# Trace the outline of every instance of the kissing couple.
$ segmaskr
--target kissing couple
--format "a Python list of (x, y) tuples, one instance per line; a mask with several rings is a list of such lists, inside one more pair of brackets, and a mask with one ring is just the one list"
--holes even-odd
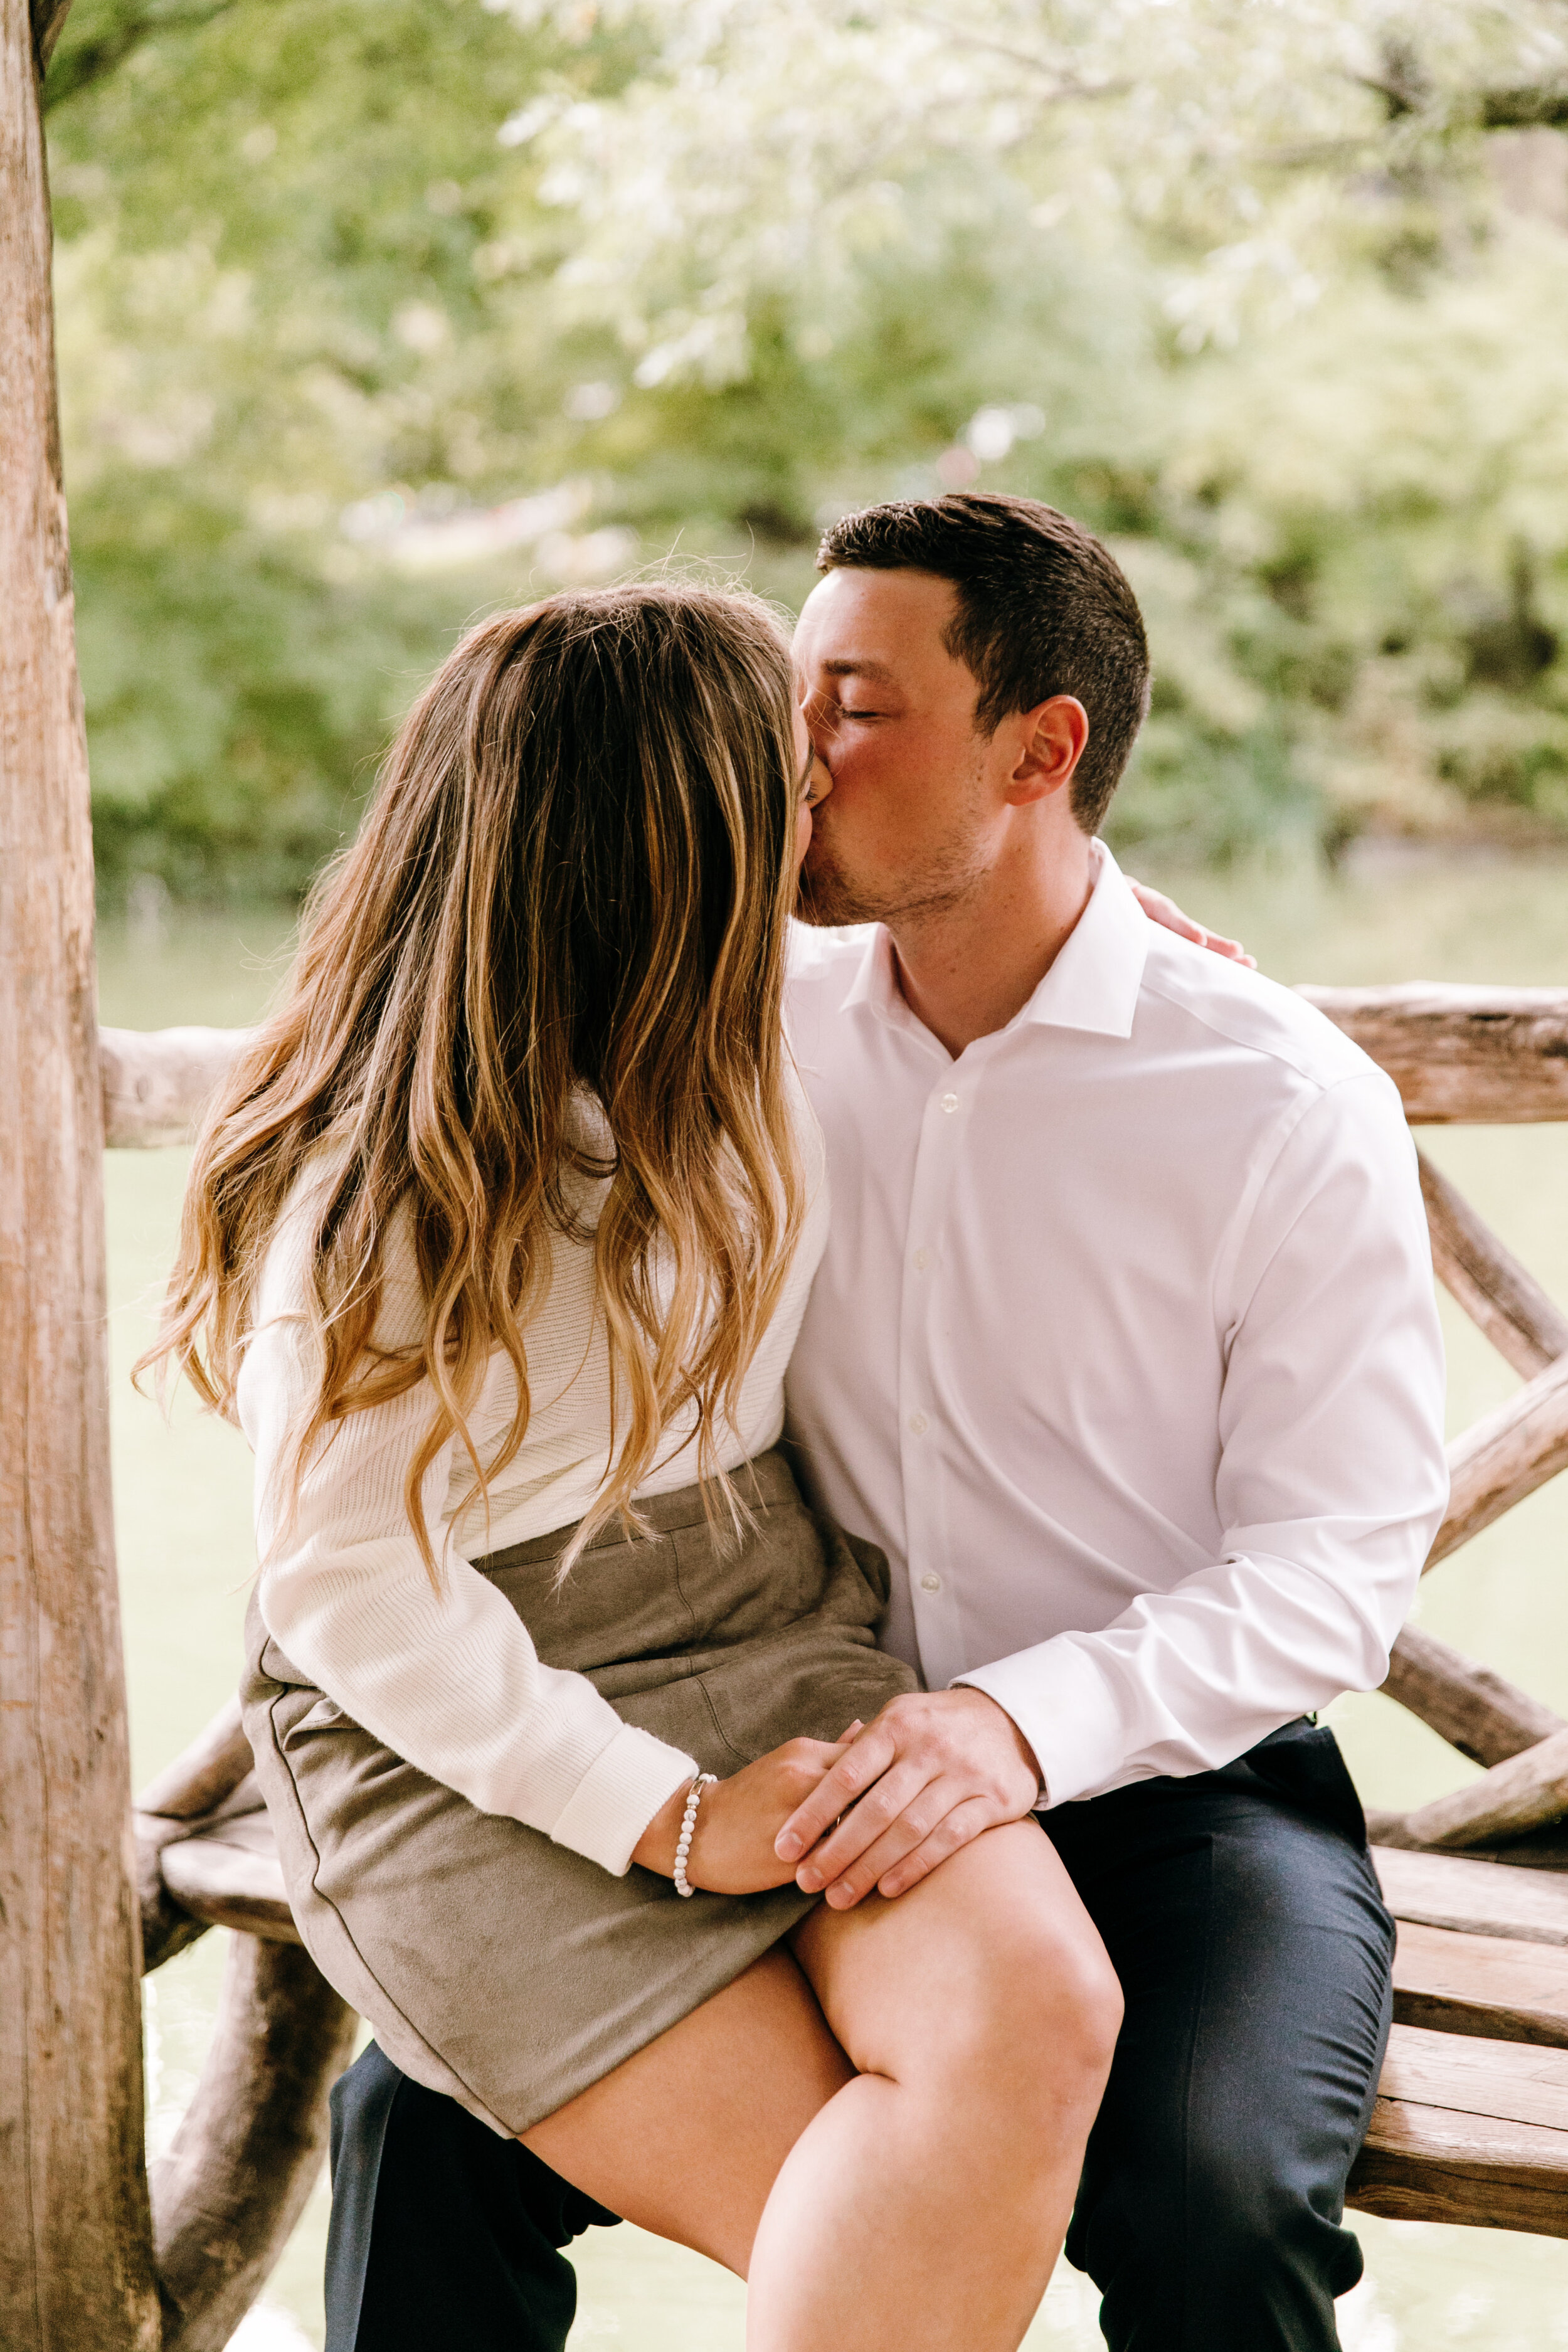
[(1415, 1156), (1393, 1085), (1317, 1013), (1122, 877), (1097, 835), (1149, 703), (1145, 633), (1127, 579), (1087, 530), (1037, 502), (971, 494), (872, 508), (833, 527), (792, 644), (753, 597), (670, 581), (558, 595), (481, 624), (447, 659), (403, 726), (358, 838), (318, 888), (286, 994), (237, 1065), (198, 1147), (159, 1349), (245, 1430), (256, 1454), (260, 1573), (248, 1620), (244, 1714), (301, 1937), (376, 2038), (335, 2094), (330, 2352), (559, 2352), (575, 2290), (559, 2247), (588, 2221), (626, 2217), (745, 2277), (752, 2352), (1013, 2352), (1063, 2249), (1100, 2284), (1106, 2341), (1129, 2352), (1319, 2352), (1361, 2258), (1341, 2216), (1389, 2030), (1392, 1941), (1353, 1789), (1319, 1706), (1380, 1680), (1445, 1503), (1441, 1357)]

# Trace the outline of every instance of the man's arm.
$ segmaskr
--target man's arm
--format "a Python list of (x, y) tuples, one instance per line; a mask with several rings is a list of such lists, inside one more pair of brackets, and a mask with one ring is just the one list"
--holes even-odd
[[(800, 1884), (825, 1885), (840, 1906), (871, 1889), (900, 1894), (972, 1835), (1042, 1801), (1026, 1783), (1036, 1766), (1049, 1805), (1157, 1775), (1184, 1776), (1229, 1762), (1280, 1725), (1342, 1693), (1379, 1684), (1447, 1497), (1442, 1440), (1443, 1369), (1425, 1222), (1411, 1142), (1392, 1086), (1370, 1068), (1325, 1091), (1298, 1119), (1240, 1219), (1229, 1265), (1217, 1268), (1216, 1307), (1227, 1348), (1215, 1498), (1226, 1532), (1221, 1556), (1167, 1591), (1146, 1594), (1102, 1630), (1064, 1633), (964, 1675), (962, 1688), (899, 1700), (874, 1721), (781, 1833), (780, 1856), (802, 1855)], [(815, 1843), (847, 1804), (856, 1808), (819, 1848)]]

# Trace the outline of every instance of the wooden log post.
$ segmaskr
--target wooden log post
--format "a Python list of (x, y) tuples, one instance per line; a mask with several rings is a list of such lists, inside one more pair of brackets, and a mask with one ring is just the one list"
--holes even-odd
[(110, 1487), (100, 1069), (94, 998), (92, 871), (87, 772), (58, 423), (46, 161), (39, 111), (40, 63), (64, 7), (0, 0), (0, 2342), (11, 2352), (151, 2352), (160, 2337), (143, 2155), (137, 1914), (128, 1853), (128, 1750)]

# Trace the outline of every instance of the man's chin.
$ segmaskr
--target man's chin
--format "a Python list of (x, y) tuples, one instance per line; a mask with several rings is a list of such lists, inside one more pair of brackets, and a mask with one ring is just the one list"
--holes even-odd
[(837, 869), (821, 865), (814, 868), (809, 857), (798, 879), (795, 914), (797, 920), (810, 927), (835, 928), (857, 925), (878, 919), (877, 912)]

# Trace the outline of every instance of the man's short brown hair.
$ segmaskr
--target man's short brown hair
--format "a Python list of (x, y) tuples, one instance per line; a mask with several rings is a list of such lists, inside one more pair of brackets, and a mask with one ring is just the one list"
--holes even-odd
[(1151, 669), (1142, 620), (1131, 584), (1106, 548), (1073, 519), (1037, 500), (984, 493), (961, 493), (935, 499), (889, 502), (844, 518), (825, 533), (816, 569), (919, 570), (952, 582), (958, 593), (958, 614), (946, 638), (948, 650), (969, 668), (980, 685), (975, 725), (989, 733), (1003, 719), (1060, 694), (1077, 698), (1089, 716), (1089, 740), (1071, 784), (1071, 813), (1085, 833), (1097, 834), (1147, 711)]

